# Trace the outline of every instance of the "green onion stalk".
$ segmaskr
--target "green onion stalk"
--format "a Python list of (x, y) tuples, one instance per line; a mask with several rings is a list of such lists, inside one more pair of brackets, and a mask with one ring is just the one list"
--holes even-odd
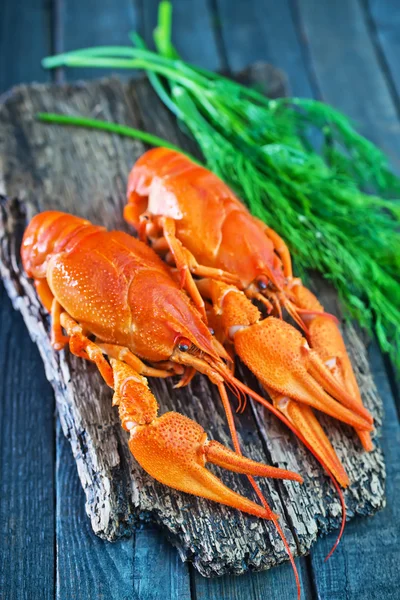
[[(232, 187), (254, 215), (275, 229), (287, 242), (302, 274), (310, 269), (318, 271), (336, 287), (348, 317), (354, 318), (370, 333), (375, 332), (382, 350), (389, 353), (396, 367), (400, 370), (400, 239), (399, 232), (400, 210), (400, 180), (390, 169), (385, 155), (372, 143), (357, 133), (349, 119), (328, 105), (311, 99), (290, 98), (270, 99), (254, 89), (245, 87), (218, 74), (201, 69), (180, 59), (171, 42), (171, 3), (162, 1), (159, 8), (159, 21), (154, 33), (156, 51), (150, 51), (137, 33), (131, 36), (135, 46), (103, 46), (74, 51), (43, 59), (44, 68), (77, 67), (119, 68), (145, 71), (157, 94), (199, 146), (206, 165)], [(147, 144), (179, 149), (167, 141), (123, 125), (79, 117), (39, 114), (39, 120), (96, 128), (141, 139)]]

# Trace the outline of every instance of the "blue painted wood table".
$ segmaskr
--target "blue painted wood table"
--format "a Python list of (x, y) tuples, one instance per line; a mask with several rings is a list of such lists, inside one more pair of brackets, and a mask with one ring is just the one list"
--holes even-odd
[[(2, 287), (0, 303), (0, 474), (0, 599), (79, 599), (202, 600), (285, 599), (294, 597), (293, 575), (288, 565), (262, 573), (208, 580), (202, 577), (189, 565), (181, 563), (177, 553), (156, 529), (146, 525), (131, 538), (111, 545), (95, 537), (84, 512), (84, 499), (68, 444), (64, 438), (54, 414), (53, 392), (46, 380), (38, 351), (30, 340), (20, 315), (14, 311)], [(382, 147), (390, 157), (395, 169), (400, 172), (400, 6), (395, 0), (281, 0), (278, 4), (270, 0), (175, 0), (174, 37), (178, 49), (186, 59), (208, 68), (236, 71), (256, 60), (266, 60), (285, 71), (292, 94), (324, 99), (357, 120), (362, 132)], [(374, 378), (384, 402), (383, 446), (387, 465), (387, 508), (372, 519), (357, 519), (347, 526), (345, 536), (334, 557), (323, 566), (323, 559), (332, 544), (332, 535), (318, 542), (308, 557), (298, 560), (304, 598), (390, 600), (400, 598), (398, 567), (399, 563), (400, 511), (397, 495), (400, 491), (400, 458), (399, 387), (394, 369), (372, 341), (369, 351)], [(127, 33), (136, 28), (149, 42), (156, 17), (157, 0), (97, 0), (0, 0), (0, 92), (20, 82), (47, 81), (51, 76), (40, 68), (40, 58), (53, 52), (98, 44), (126, 43)], [(56, 81), (96, 77), (98, 72), (70, 70), (53, 74)]]

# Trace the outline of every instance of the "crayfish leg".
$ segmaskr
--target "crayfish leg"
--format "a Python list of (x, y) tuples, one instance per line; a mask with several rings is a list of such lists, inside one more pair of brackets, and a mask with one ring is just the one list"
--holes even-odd
[(168, 244), (170, 251), (173, 256), (176, 266), (181, 276), (181, 287), (186, 289), (187, 292), (203, 317), (206, 321), (206, 317), (204, 301), (198, 290), (191, 274), (188, 262), (187, 254), (181, 243), (176, 237), (175, 224), (174, 219), (167, 217), (161, 219), (164, 236)]
[(285, 277), (289, 278), (293, 277), (291, 256), (288, 247), (282, 238), (271, 228), (265, 225), (263, 221), (256, 219), (264, 231), (265, 234), (269, 239), (272, 243), (275, 251), (281, 260), (284, 273)]
[(63, 349), (65, 345), (69, 342), (69, 337), (63, 335), (60, 320), (63, 309), (59, 302), (58, 302), (56, 298), (53, 298), (51, 309), (51, 344), (55, 350), (59, 350)]
[(150, 367), (144, 363), (134, 354), (127, 347), (116, 344), (104, 343), (100, 341), (96, 341), (99, 347), (109, 358), (113, 358), (118, 360), (124, 362), (131, 367), (137, 372), (146, 376), (162, 378), (170, 377), (173, 373), (171, 370)]
[(60, 316), (60, 323), (67, 333), (69, 337), (69, 344), (71, 352), (77, 356), (95, 363), (108, 386), (113, 387), (114, 382), (112, 370), (109, 364), (104, 357), (102, 352), (98, 345), (87, 338), (84, 334), (83, 328), (66, 312), (62, 312)]

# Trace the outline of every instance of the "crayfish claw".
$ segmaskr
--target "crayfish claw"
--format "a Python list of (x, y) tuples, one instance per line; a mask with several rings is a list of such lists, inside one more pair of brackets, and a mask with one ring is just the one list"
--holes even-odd
[(212, 440), (205, 443), (204, 447), (206, 458), (209, 462), (231, 471), (249, 475), (280, 479), (293, 480), (303, 484), (303, 478), (297, 473), (283, 469), (274, 467), (254, 461), (236, 453), (216, 441)]
[(261, 506), (228, 488), (213, 474), (205, 466), (208, 461), (236, 472), (272, 477), (278, 477), (302, 481), (301, 477), (294, 473), (261, 464), (241, 456), (214, 441), (208, 442), (204, 429), (192, 420), (176, 412), (168, 412), (145, 426), (137, 426), (132, 430), (129, 445), (133, 455), (146, 472), (162, 483), (178, 490), (217, 502), (265, 519), (277, 518), (270, 509)]
[[(330, 371), (334, 380), (338, 383), (342, 390), (346, 390), (351, 397), (352, 401), (363, 411), (368, 414), (371, 422), (371, 417), (363, 406), (362, 400), (358, 386), (350, 360), (340, 331), (336, 323), (321, 316), (314, 319), (310, 325), (310, 342), (312, 347)], [(365, 451), (371, 451), (374, 446), (369, 432), (361, 429), (356, 431)]]
[(308, 371), (321, 386), (344, 406), (351, 410), (365, 419), (370, 423), (373, 424), (373, 419), (369, 412), (355, 399), (332, 373), (328, 367), (324, 364), (316, 351), (309, 349), (309, 362)]
[[(311, 347), (318, 355), (329, 370), (341, 389), (341, 395), (345, 390), (351, 398), (352, 404), (356, 403), (372, 422), (371, 418), (363, 406), (362, 399), (347, 350), (337, 321), (324, 312), (324, 308), (310, 290), (298, 283), (293, 288), (297, 309), (301, 311), (303, 320), (308, 324), (308, 337)], [(360, 429), (356, 430), (365, 451), (371, 451), (373, 447), (370, 432)], [(348, 407), (342, 396), (339, 400)]]
[[(352, 399), (345, 389), (344, 391), (314, 351), (310, 350), (305, 339), (295, 328), (281, 320), (273, 317), (269, 317), (246, 328), (242, 328), (236, 332), (234, 340), (235, 348), (239, 356), (266, 387), (271, 389), (277, 393), (311, 406), (360, 430), (372, 431), (372, 419), (368, 411)], [(346, 402), (347, 406), (342, 405), (343, 398)]]

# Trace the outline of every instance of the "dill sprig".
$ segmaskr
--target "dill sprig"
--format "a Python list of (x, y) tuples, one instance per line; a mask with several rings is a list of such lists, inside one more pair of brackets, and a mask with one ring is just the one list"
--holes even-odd
[[(181, 60), (171, 43), (171, 4), (161, 1), (158, 24), (154, 36), (157, 52), (149, 51), (138, 34), (131, 35), (136, 47), (97, 47), (70, 52), (44, 59), (45, 68), (67, 66), (127, 68), (145, 70), (156, 92), (198, 144), (208, 166), (236, 191), (254, 215), (271, 225), (287, 242), (301, 270), (316, 269), (334, 284), (349, 316), (358, 320), (370, 333), (375, 331), (382, 350), (388, 352), (396, 365), (400, 369), (400, 284), (399, 280), (400, 250), (399, 222), (400, 218), (400, 180), (391, 172), (386, 158), (380, 150), (356, 131), (348, 118), (328, 105), (311, 99), (287, 98), (271, 100), (253, 89), (245, 87), (220, 75), (206, 71)], [(143, 133), (115, 124), (108, 124), (109, 131), (143, 138)], [(85, 125), (84, 120), (76, 116), (74, 124)], [(91, 120), (90, 127), (96, 127), (96, 120)], [(172, 146), (163, 140), (159, 145)]]

